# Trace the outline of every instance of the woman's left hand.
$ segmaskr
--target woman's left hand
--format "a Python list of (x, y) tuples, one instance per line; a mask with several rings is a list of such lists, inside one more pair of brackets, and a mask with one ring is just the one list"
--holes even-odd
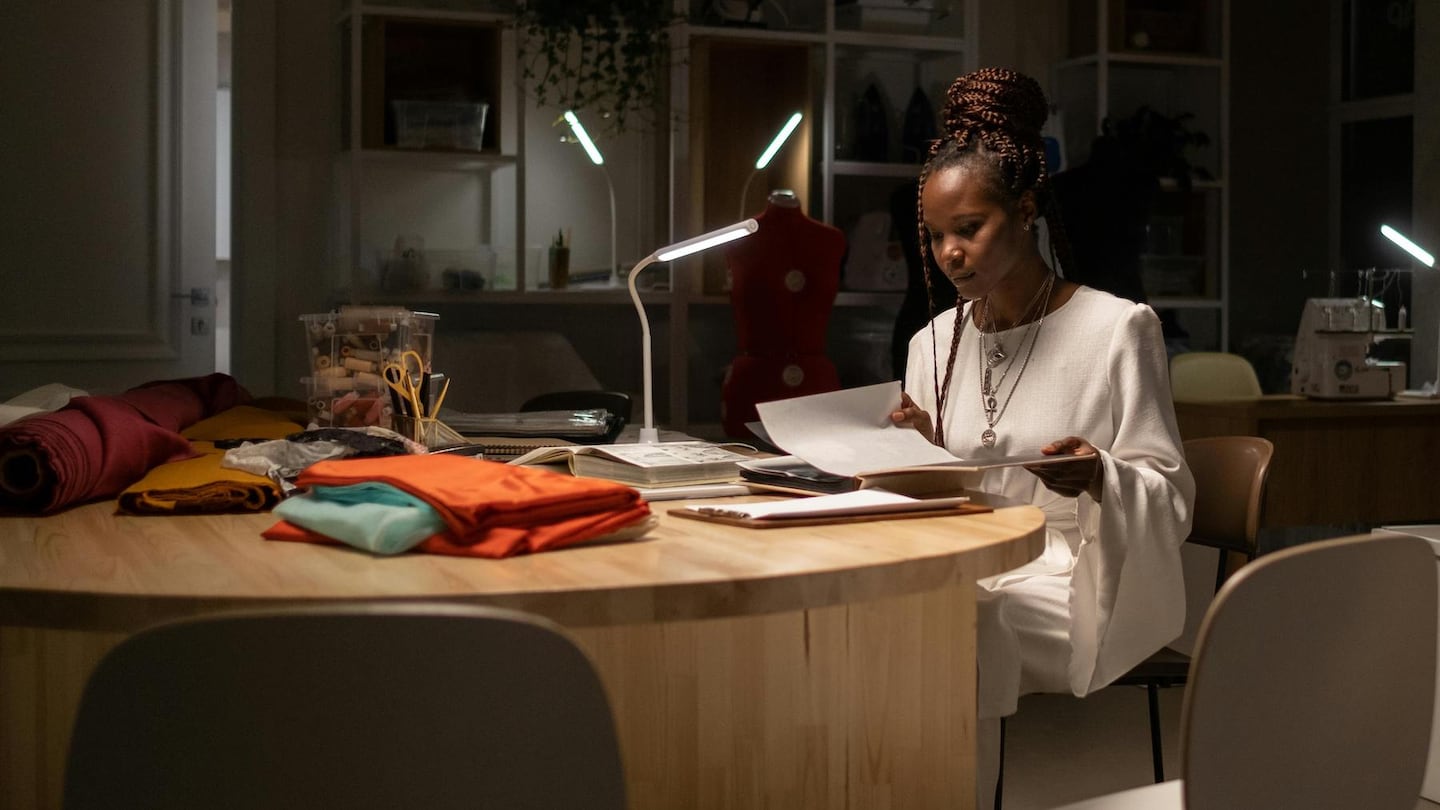
[(1077, 457), (1072, 461), (1050, 463), (1025, 467), (1043, 482), (1047, 488), (1065, 497), (1077, 497), (1082, 493), (1088, 493), (1097, 503), (1102, 499), (1104, 467), (1097, 449), (1085, 439), (1075, 436), (1069, 436), (1040, 448), (1044, 455), (1067, 455)]

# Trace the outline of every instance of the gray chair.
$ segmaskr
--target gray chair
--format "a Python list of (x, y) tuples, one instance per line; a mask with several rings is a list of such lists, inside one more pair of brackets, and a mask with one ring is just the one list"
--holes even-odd
[[(1230, 552), (1237, 552), (1249, 560), (1255, 559), (1266, 482), (1274, 448), (1272, 443), (1264, 438), (1245, 436), (1221, 436), (1184, 441), (1184, 452), (1195, 481), (1196, 497), (1191, 531), (1186, 542), (1218, 549), (1215, 590), (1219, 590), (1226, 576)], [(1179, 651), (1166, 646), (1117, 679), (1113, 685), (1144, 686), (1147, 690), (1154, 782), (1164, 782), (1162, 734), (1160, 725), (1158, 688), (1185, 685), (1191, 658)]]
[(1242, 568), (1222, 588), (1202, 623), (1182, 712), (1183, 778), (1071, 804), (1062, 810), (1152, 810), (1183, 807), (1192, 810), (1273, 810), (1277, 808), (1414, 810), (1426, 765), (1435, 690), (1436, 576), (1434, 553), (1422, 538), (1399, 535), (1364, 535), (1316, 542), (1271, 553)]
[(157, 626), (126, 639), (104, 657), (86, 685), (74, 729), (65, 779), (64, 806), (69, 810), (88, 808), (539, 808), (579, 807), (621, 810), (626, 804), (621, 759), (606, 696), (591, 663), (570, 639), (547, 620), (511, 611), (472, 606), (394, 603), (219, 614)]

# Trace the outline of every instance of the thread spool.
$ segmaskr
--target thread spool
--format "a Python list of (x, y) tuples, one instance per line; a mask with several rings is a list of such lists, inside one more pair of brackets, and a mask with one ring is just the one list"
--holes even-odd
[(383, 359), (383, 352), (357, 348), (345, 347), (349, 349), (348, 356), (352, 357), (359, 360), (365, 360), (377, 363)]
[(350, 375), (350, 370), (340, 366), (331, 366), (323, 368), (315, 368), (313, 376), (317, 378), (348, 378)]
[(342, 365), (347, 368), (357, 372), (375, 373), (378, 369), (377, 362), (352, 357), (348, 357), (343, 360)]
[(333, 337), (336, 332), (336, 328), (334, 322), (326, 321), (321, 328), (321, 334), (326, 337)]
[(355, 385), (377, 388), (381, 387), (383, 383), (382, 379), (379, 374), (368, 372), (357, 372), (354, 377)]
[(381, 348), (381, 342), (378, 337), (371, 337), (366, 339), (364, 347), (369, 350), (378, 352)]
[(377, 397), (373, 399), (365, 417), (366, 424), (379, 424), (383, 416), (384, 404), (384, 399)]
[(333, 362), (330, 356), (321, 354), (314, 357), (314, 368), (321, 371), (331, 369)]

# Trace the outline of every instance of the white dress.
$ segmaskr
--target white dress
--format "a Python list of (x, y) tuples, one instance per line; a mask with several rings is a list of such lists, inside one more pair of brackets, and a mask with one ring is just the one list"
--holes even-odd
[[(962, 459), (1036, 453), (1043, 445), (1070, 435), (1081, 436), (1100, 450), (1104, 471), (1104, 493), (1098, 505), (1088, 494), (1068, 499), (1048, 490), (1034, 475), (1019, 467), (989, 472), (980, 489), (1039, 506), (1046, 515), (1047, 541), (1044, 553), (1026, 566), (980, 581), (978, 643), (980, 717), (993, 718), (1013, 713), (1020, 694), (1068, 691), (1080, 697), (1104, 686), (1181, 633), (1185, 610), (1179, 548), (1189, 530), (1195, 485), (1184, 460), (1169, 389), (1166, 357), (1159, 320), (1150, 308), (1083, 286), (1068, 301), (1038, 324), (1035, 349), (1022, 373), (1024, 326), (998, 334), (1004, 347), (1016, 357), (997, 398), (1005, 409), (995, 426), (996, 447), (984, 448), (979, 437), (987, 426), (981, 404), (977, 331), (970, 325), (963, 329), (944, 418), (946, 448)], [(921, 329), (910, 341), (905, 391), (934, 418), (937, 398), (931, 360), (938, 348), (938, 371), (942, 385), (957, 309), (937, 315), (932, 326)]]

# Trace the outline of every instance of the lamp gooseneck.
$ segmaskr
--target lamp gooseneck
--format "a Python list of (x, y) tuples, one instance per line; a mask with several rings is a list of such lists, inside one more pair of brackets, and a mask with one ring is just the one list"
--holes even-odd
[(630, 270), (627, 280), (629, 293), (640, 320), (642, 338), (643, 388), (645, 421), (639, 435), (639, 443), (656, 443), (660, 440), (654, 423), (652, 375), (652, 341), (649, 321), (636, 285), (637, 276), (646, 267), (658, 261), (669, 262), (750, 235), (758, 230), (759, 224), (754, 218), (750, 218), (662, 248), (645, 257)]

